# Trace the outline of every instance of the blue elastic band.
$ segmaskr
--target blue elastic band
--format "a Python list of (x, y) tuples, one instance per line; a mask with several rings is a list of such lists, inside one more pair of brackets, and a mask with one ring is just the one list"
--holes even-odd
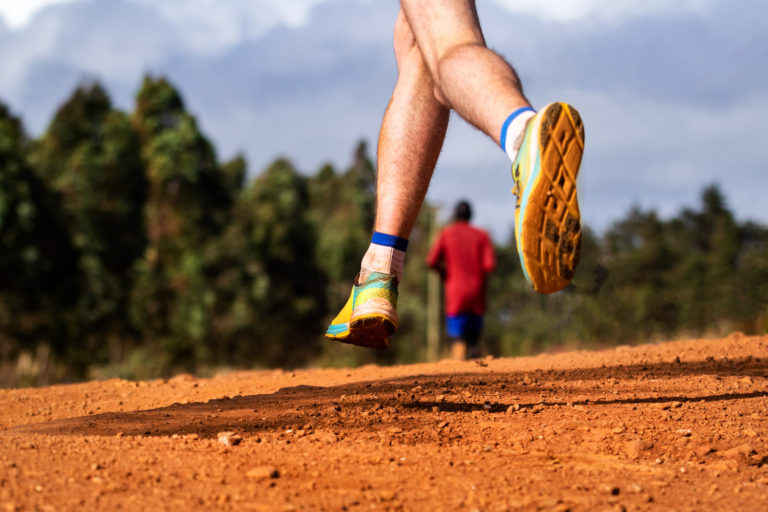
[(372, 238), (371, 243), (384, 246), (391, 247), (401, 251), (406, 251), (408, 240), (396, 236), (378, 232), (374, 232)]
[(503, 125), (501, 130), (500, 143), (501, 148), (506, 151), (505, 145), (508, 127), (515, 118), (522, 113), (527, 111), (536, 112), (533, 108), (529, 106), (525, 106), (515, 110), (508, 116)]

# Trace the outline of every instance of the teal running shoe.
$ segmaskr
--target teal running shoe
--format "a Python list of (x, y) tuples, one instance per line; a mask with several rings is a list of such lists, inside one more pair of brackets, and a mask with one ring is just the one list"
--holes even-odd
[(341, 311), (332, 321), (325, 334), (327, 338), (354, 345), (380, 349), (388, 348), (388, 337), (396, 331), (398, 324), (397, 312), (398, 284), (397, 278), (393, 275), (374, 272), (369, 274), (362, 284), (354, 284), (349, 299)]

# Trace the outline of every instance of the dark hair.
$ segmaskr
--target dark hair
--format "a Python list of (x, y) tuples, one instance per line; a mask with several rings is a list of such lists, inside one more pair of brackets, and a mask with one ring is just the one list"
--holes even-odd
[(465, 221), (469, 221), (472, 216), (472, 210), (470, 205), (467, 201), (463, 200), (456, 205), (454, 213), (454, 217), (458, 220)]

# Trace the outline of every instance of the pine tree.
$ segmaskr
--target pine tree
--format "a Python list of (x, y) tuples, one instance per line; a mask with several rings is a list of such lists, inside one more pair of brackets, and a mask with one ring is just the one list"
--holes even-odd
[(339, 175), (331, 165), (325, 165), (309, 182), (310, 217), (318, 233), (317, 264), (329, 278), (327, 297), (329, 304), (343, 303), (347, 298), (352, 280), (359, 270), (360, 260), (370, 241), (373, 225), (375, 194), (375, 174), (372, 163), (367, 154), (367, 144), (361, 140), (354, 149), (352, 165), (343, 173)]
[(34, 161), (40, 176), (61, 198), (64, 224), (77, 252), (78, 264), (76, 297), (72, 297), (73, 307), (69, 334), (83, 359), (82, 365), (109, 359), (121, 360), (123, 344), (135, 335), (127, 326), (127, 291), (130, 286), (130, 270), (145, 248), (142, 212), (146, 187), (137, 138), (126, 115), (113, 108), (106, 92), (98, 83), (82, 84), (58, 110), (47, 131), (37, 145)]
[(72, 276), (76, 274), (76, 261), (74, 252), (61, 221), (62, 217), (60, 205), (55, 194), (50, 191), (33, 171), (28, 158), (31, 143), (26, 136), (20, 120), (13, 116), (5, 105), (0, 104), (0, 359), (10, 360), (22, 350), (31, 350), (41, 343), (51, 345), (61, 353), (67, 350), (65, 316), (60, 306), (67, 303), (75, 289)]
[(314, 226), (308, 219), (309, 203), (306, 178), (300, 176), (288, 160), (278, 159), (242, 192), (234, 209), (232, 223), (225, 232), (218, 247), (219, 274), (216, 280), (217, 297), (215, 338), (219, 353), (229, 354), (234, 360), (251, 361), (264, 365), (294, 366), (304, 364), (319, 352), (325, 304), (325, 274), (315, 263), (316, 238)]
[(138, 94), (132, 121), (140, 140), (141, 156), (148, 182), (145, 215), (147, 239), (146, 255), (137, 265), (131, 296), (131, 316), (133, 325), (148, 339), (149, 350), (158, 355), (159, 366), (164, 368), (181, 367), (192, 369), (210, 356), (207, 338), (211, 328), (210, 308), (215, 299), (207, 281), (203, 250), (227, 225), (238, 178), (234, 164), (229, 173), (223, 171), (217, 162), (213, 146), (201, 133), (193, 116), (186, 111), (181, 97), (174, 87), (162, 78), (146, 77)]

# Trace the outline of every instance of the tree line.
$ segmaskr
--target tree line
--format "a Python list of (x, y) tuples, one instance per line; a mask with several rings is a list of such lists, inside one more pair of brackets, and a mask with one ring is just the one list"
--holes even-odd
[[(204, 373), (223, 368), (285, 367), (410, 362), (426, 358), (426, 333), (434, 319), (424, 258), (437, 228), (434, 207), (426, 204), (411, 237), (399, 307), (401, 327), (389, 352), (366, 351), (322, 340), (325, 325), (345, 300), (372, 232), (376, 173), (364, 141), (356, 144), (349, 166), (341, 171), (328, 164), (309, 176), (281, 157), (251, 179), (242, 155), (222, 163), (175, 88), (164, 78), (147, 76), (143, 81), (130, 114), (116, 109), (100, 83), (82, 83), (58, 109), (44, 134), (33, 140), (7, 106), (0, 104), (0, 385), (18, 385), (111, 376), (143, 378), (185, 371)], [(610, 344), (739, 330), (749, 332), (768, 332), (768, 229), (758, 224), (736, 222), (717, 186), (703, 190), (700, 206), (666, 220), (636, 207), (599, 237), (586, 229), (581, 262), (572, 286), (554, 296), (538, 296), (529, 290), (520, 271), (513, 239), (496, 247), (500, 266), (491, 278), (485, 343), (498, 355), (529, 353), (561, 345)]]
[(500, 248), (501, 269), (491, 284), (492, 309), (497, 318), (492, 324), (492, 339), (502, 353), (529, 353), (555, 346), (577, 347), (610, 345), (665, 340), (682, 337), (722, 336), (735, 331), (750, 334), (768, 333), (768, 228), (753, 222), (737, 222), (718, 186), (711, 185), (704, 188), (697, 208), (686, 208), (670, 219), (662, 220), (655, 212), (632, 207), (624, 219), (616, 221), (601, 237), (585, 229), (581, 262), (573, 281), (563, 292), (549, 297), (531, 296), (513, 269), (518, 265), (514, 245)]

